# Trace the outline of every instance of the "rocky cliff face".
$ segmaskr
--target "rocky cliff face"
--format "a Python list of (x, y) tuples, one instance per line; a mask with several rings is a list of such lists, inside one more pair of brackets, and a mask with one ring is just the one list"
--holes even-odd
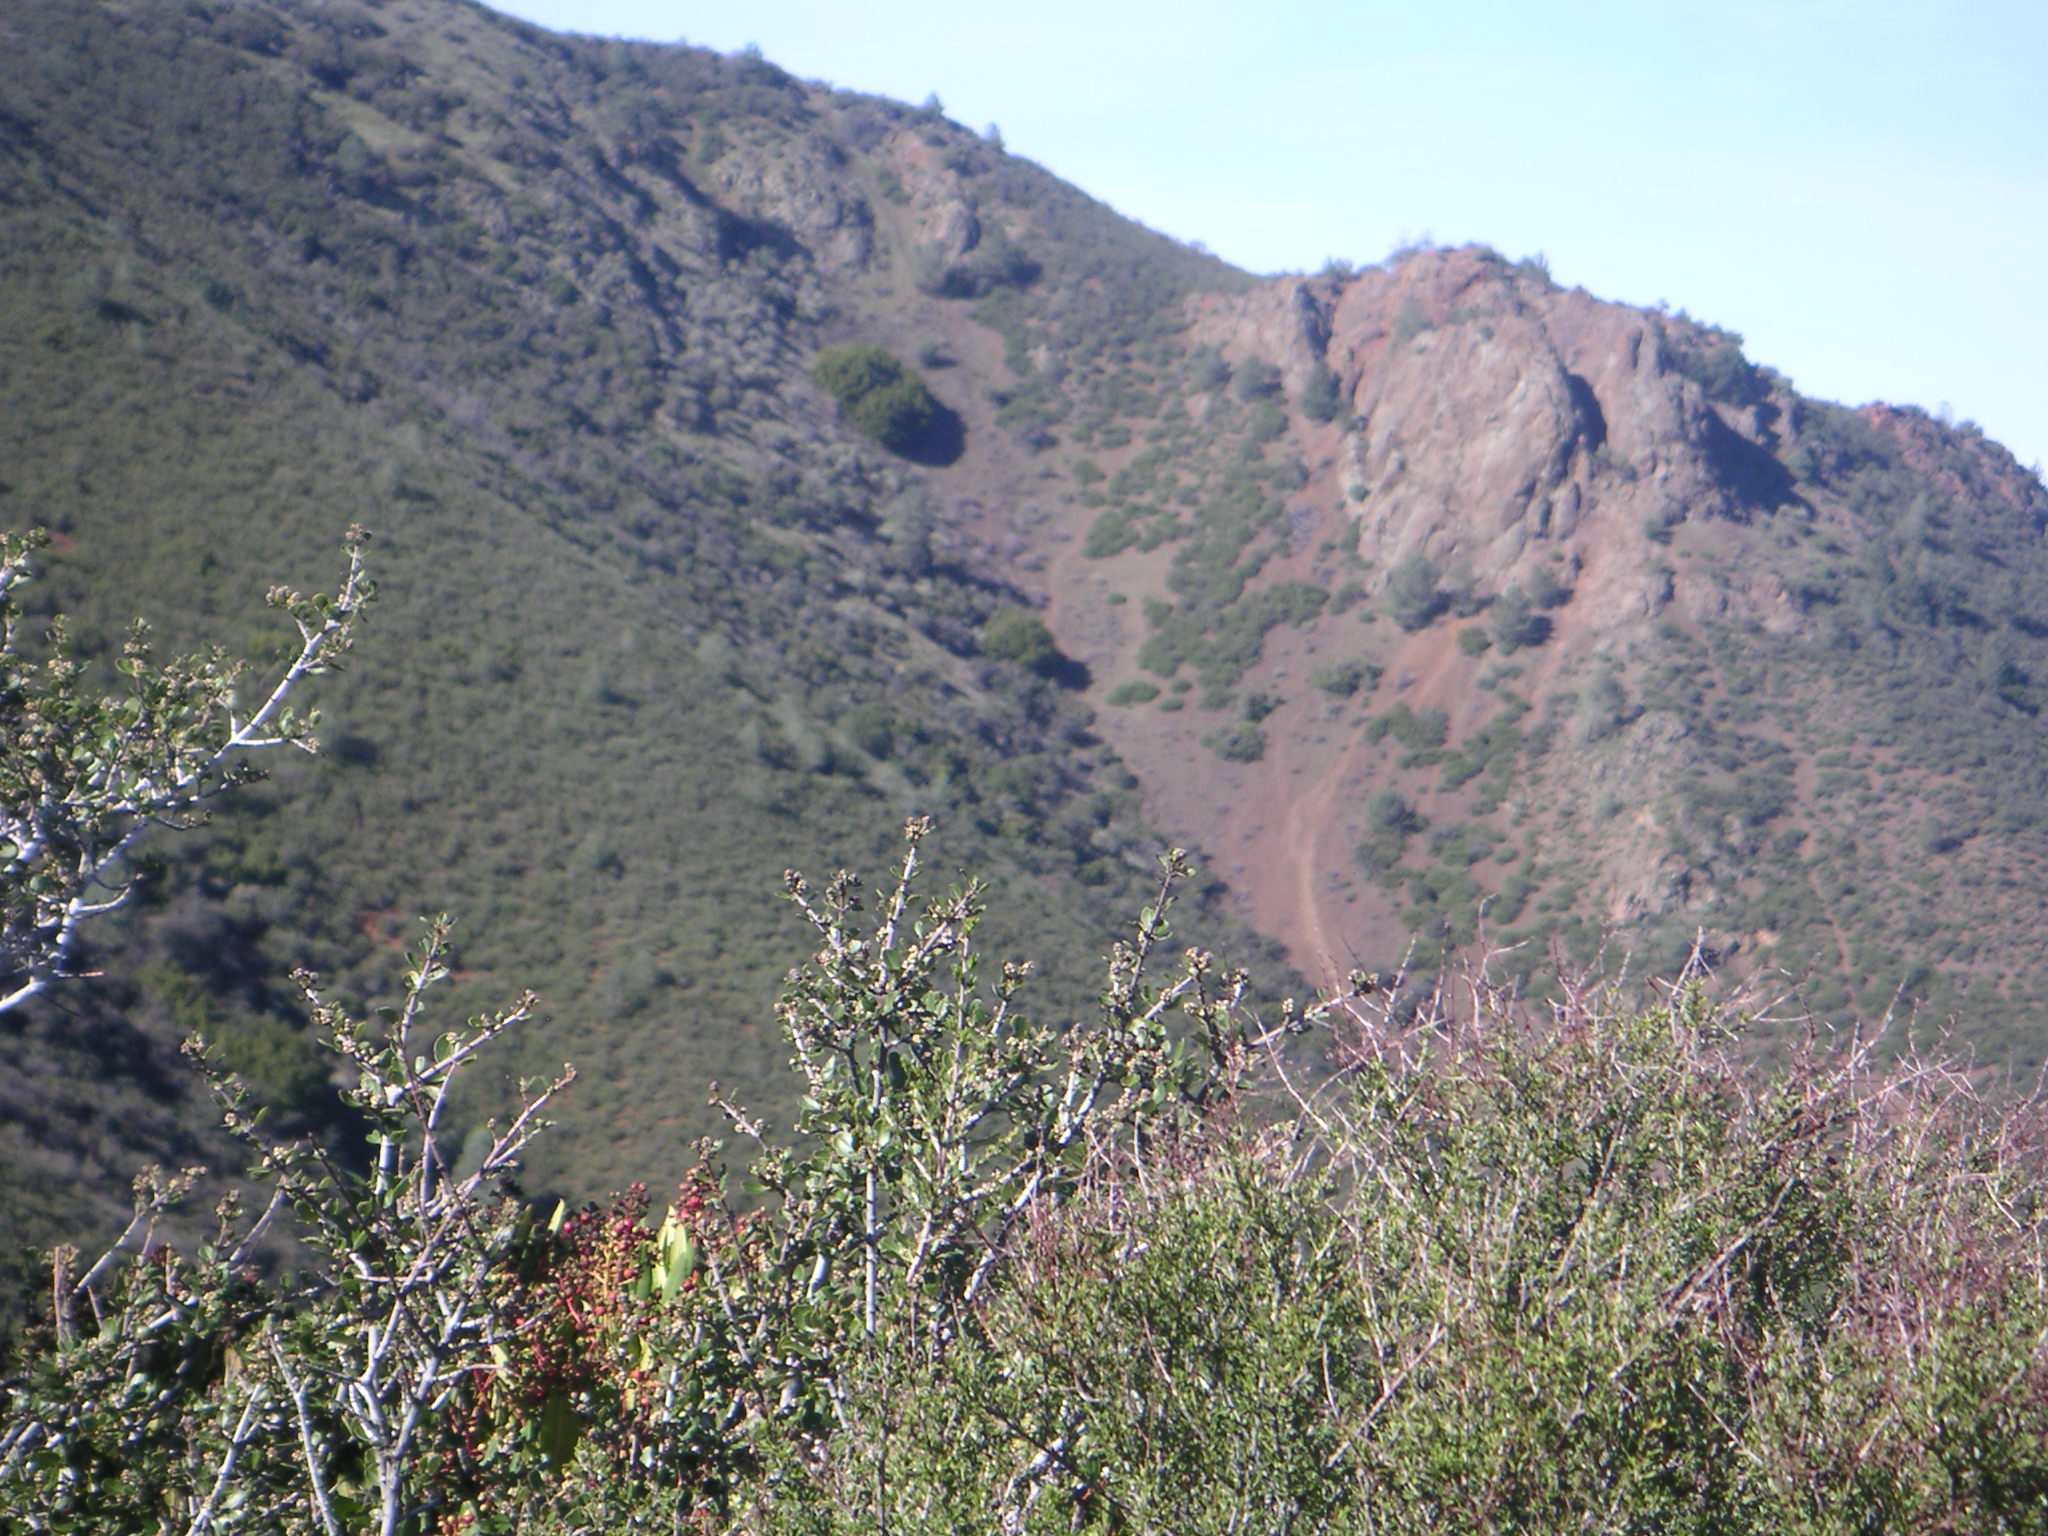
[[(1360, 273), (1272, 279), (1244, 295), (1201, 294), (1188, 301), (1187, 346), (1221, 358), (1187, 393), (1193, 417), (1226, 438), (1250, 400), (1230, 385), (1265, 369), (1294, 403), (1334, 391), (1334, 408), (1295, 411), (1265, 453), (1287, 464), (1271, 535), (1257, 542), (1251, 587), (1315, 587), (1334, 599), (1311, 625), (1275, 628), (1235, 686), (1104, 712), (1105, 732), (1139, 769), (1162, 815), (1213, 849), (1255, 918), (1315, 974), (1436, 956), (1481, 938), (1587, 960), (1602, 943), (1668, 969), (1697, 948), (1715, 966), (1782, 970), (1828, 1006), (1923, 995), (1937, 1008), (2004, 1010), (2008, 986), (1977, 972), (1991, 949), (1914, 910), (1927, 848), (1940, 847), (1958, 879), (2005, 893), (1977, 911), (2016, 948), (2041, 907), (2034, 853), (1980, 839), (1957, 845), (1936, 823), (1992, 824), (1995, 796), (1961, 789), (1974, 810), (1937, 812), (1931, 797), (1959, 792), (1955, 756), (1922, 733), (1965, 734), (1982, 786), (2023, 764), (2034, 738), (2037, 605), (2006, 573), (2040, 567), (2048, 496), (2003, 450), (1911, 411), (1811, 403), (1716, 328), (1558, 288), (1541, 269), (1471, 249), (1421, 252)], [(1102, 558), (1107, 542), (1076, 512), (1046, 582), (1054, 614), (1109, 693), (1147, 668), (1146, 631), (1118, 598), (1172, 597), (1181, 565), (1139, 549)], [(1140, 443), (1096, 458), (1108, 478), (1108, 517), (1139, 503), (1131, 477), (1148, 452)], [(1347, 693), (1334, 677), (1361, 660), (1379, 681)], [(1409, 832), (1385, 831), (1386, 795), (1398, 797)]]
[(1596, 630), (1655, 616), (1675, 600), (1691, 612), (1725, 612), (1728, 596), (1717, 583), (1672, 581), (1657, 573), (1655, 551), (1673, 527), (1693, 519), (1743, 523), (1794, 500), (1791, 478), (1777, 462), (1780, 423), (1795, 402), (1785, 386), (1744, 368), (1745, 401), (1713, 400), (1677, 359), (1720, 346), (1714, 332), (1553, 287), (1545, 276), (1470, 250), (1438, 253), (1348, 279), (1284, 278), (1243, 299), (1199, 303), (1190, 335), (1217, 343), (1228, 357), (1275, 357), (1291, 389), (1301, 390), (1318, 364), (1331, 369), (1353, 418), (1314, 488), (1324, 502), (1347, 501), (1383, 568), (1417, 555), (1464, 569), (1485, 596), (1531, 582), (1543, 565), (1568, 569), (1588, 600), (1573, 607), (1573, 619)]

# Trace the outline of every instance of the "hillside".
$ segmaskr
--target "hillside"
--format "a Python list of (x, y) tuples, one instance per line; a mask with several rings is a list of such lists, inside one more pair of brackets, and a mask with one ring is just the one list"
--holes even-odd
[[(1191, 373), (1139, 439), (1086, 460), (1072, 543), (1048, 575), (1056, 626), (1115, 698), (1169, 691), (1102, 718), (1168, 826), (1197, 827), (1256, 918), (1314, 974), (1397, 960), (1413, 935), (1420, 965), (1478, 940), (1521, 948), (1502, 962), (1524, 973), (1633, 950), (1637, 966), (1669, 974), (1698, 946), (1713, 967), (1776, 970), (1822, 1015), (1876, 1019), (1896, 1005), (2029, 1069), (2039, 1059), (2043, 982), (2026, 937), (2042, 922), (2041, 724), (2048, 659), (2039, 590), (2048, 493), (1998, 445), (1914, 411), (1807, 401), (1715, 327), (1560, 290), (1540, 268), (1464, 250), (1408, 253), (1383, 269), (1272, 281), (1252, 295), (1191, 304)], [(1257, 439), (1287, 478), (1250, 534), (1213, 490)], [(1273, 629), (1262, 649), (1234, 647), (1234, 621), (1279, 596), (1315, 622)], [(1202, 742), (1245, 761), (1186, 772)]]
[[(1215, 878), (1187, 933), (1285, 978), (1433, 964), (1482, 938), (1537, 987), (1554, 958), (1675, 969), (1699, 940), (1716, 968), (1781, 974), (1822, 1015), (1878, 1017), (1897, 1000), (2013, 1065), (2038, 1064), (2048, 972), (2027, 940), (2043, 916), (2039, 712), (2048, 699), (2043, 488), (1995, 444), (1912, 411), (1810, 402), (1711, 325), (1604, 303), (1484, 250), (1406, 252), (1380, 267), (1260, 281), (1141, 228), (939, 115), (795, 80), (759, 58), (555, 37), (456, 0), (30, 4), (10, 8), (0, 91), (0, 514), (59, 532), (42, 595), (101, 655), (136, 611), (169, 643), (271, 647), (258, 599), (272, 580), (318, 585), (348, 522), (370, 525), (383, 597), (354, 669), (325, 690), (330, 748), (164, 854), (149, 900), (109, 942), (108, 979), (0, 1032), (0, 1177), (24, 1235), (43, 1241), (149, 1157), (218, 1158), (169, 1042), (199, 1026), (307, 1124), (326, 1116), (327, 1085), (280, 977), (309, 962), (362, 1001), (385, 997), (415, 913), (456, 913), (464, 1007), (538, 987), (552, 1012), (525, 1066), (575, 1060), (585, 1073), (532, 1178), (575, 1195), (681, 1175), (714, 1076), (745, 1095), (773, 1092), (772, 996), (804, 938), (777, 899), (782, 868), (879, 867), (906, 813), (938, 817), (940, 863), (995, 882), (990, 947), (1035, 958), (1047, 1014), (1086, 1009), (1105, 943), (1168, 839), (1197, 849)], [(821, 351), (879, 346), (923, 380), (940, 414), (898, 453), (869, 440), (812, 375)], [(1035, 647), (1021, 610), (1048, 623), (1058, 654)]]
[[(212, 640), (267, 653), (266, 586), (328, 580), (347, 524), (370, 525), (382, 597), (354, 669), (324, 687), (328, 755), (285, 771), (198, 836), (175, 843), (98, 984), (0, 1026), (6, 1187), (17, 1231), (42, 1241), (73, 1218), (81, 1178), (119, 1206), (141, 1161), (222, 1161), (203, 1133), (214, 1113), (173, 1054), (178, 1034), (199, 1026), (303, 1123), (332, 1100), (284, 975), (304, 962), (368, 1002), (387, 995), (419, 913), (453, 912), (467, 1009), (536, 987), (551, 1013), (524, 1067), (576, 1060), (584, 1077), (532, 1178), (579, 1195), (679, 1177), (718, 1118), (705, 1101), (711, 1080), (782, 1112), (771, 1002), (804, 941), (780, 894), (783, 869), (878, 868), (912, 811), (939, 819), (938, 868), (981, 873), (1005, 893), (996, 947), (1037, 961), (1039, 1007), (1056, 1016), (1089, 1008), (1109, 932), (1146, 900), (1163, 843), (1066, 680), (981, 652), (982, 626), (1024, 600), (941, 516), (922, 471), (846, 429), (806, 371), (819, 347), (871, 329), (857, 304), (916, 326), (907, 256), (883, 273), (884, 228), (851, 183), (824, 204), (806, 200), (863, 135), (927, 132), (909, 110), (820, 94), (753, 60), (564, 42), (465, 5), (16, 6), (0, 72), (0, 381), (4, 516), (59, 534), (37, 602), (74, 615), (86, 655), (103, 655), (140, 611), (167, 647)], [(1070, 240), (1075, 295), (1100, 271), (1136, 269), (1151, 303), (1242, 277), (1132, 227), (1029, 167), (1004, 172)], [(1254, 959), (1262, 946), (1224, 919), (1193, 918), (1189, 934)], [(812, 179), (778, 191), (780, 156)]]

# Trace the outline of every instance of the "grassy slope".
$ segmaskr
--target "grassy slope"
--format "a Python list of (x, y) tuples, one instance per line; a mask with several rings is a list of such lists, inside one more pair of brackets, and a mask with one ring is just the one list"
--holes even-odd
[[(894, 826), (912, 810), (941, 818), (940, 862), (990, 875), (1009, 895), (992, 930), (999, 947), (1037, 959), (1046, 1011), (1086, 1008), (1112, 922), (1142, 900), (1153, 850), (1128, 781), (1058, 685), (975, 654), (979, 624), (1016, 597), (961, 570), (945, 538), (883, 525), (915, 473), (846, 435), (802, 374), (839, 301), (801, 247), (713, 196), (712, 159), (772, 154), (821, 131), (819, 102), (771, 68), (694, 52), (562, 42), (464, 6), (22, 7), (0, 87), (12, 129), (0, 145), (0, 517), (61, 530), (45, 595), (100, 642), (141, 611), (169, 644), (274, 645), (259, 595), (273, 579), (318, 584), (349, 521), (370, 524), (383, 596), (354, 671), (323, 688), (332, 754), (288, 769), (180, 852), (110, 959), (113, 980), (0, 1037), (25, 1076), (9, 1107), (12, 1196), (59, 1189), (22, 1223), (45, 1236), (79, 1177), (113, 1189), (142, 1155), (203, 1154), (207, 1107), (190, 1102), (163, 1050), (176, 1025), (202, 1024), (305, 1117), (321, 1093), (278, 975), (307, 961), (365, 1000), (384, 994), (414, 912), (455, 911), (469, 1007), (537, 986), (551, 1011), (524, 1064), (576, 1060), (585, 1077), (535, 1179), (580, 1193), (683, 1171), (713, 1076), (758, 1101), (778, 1078), (770, 1000), (804, 940), (776, 896), (785, 866), (873, 868), (894, 856)], [(1069, 193), (1063, 217), (1129, 228)], [(1217, 920), (1211, 938), (1242, 954), (1257, 943)], [(105, 1082), (108, 1058), (139, 1063), (132, 1081)]]

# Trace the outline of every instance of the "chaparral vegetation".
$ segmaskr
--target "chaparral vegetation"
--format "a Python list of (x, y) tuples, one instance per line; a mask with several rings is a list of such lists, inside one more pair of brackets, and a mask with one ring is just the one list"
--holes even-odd
[(2048, 1532), (2041, 1109), (2027, 1094), (2048, 1037), (2048, 487), (1967, 421), (1811, 399), (1712, 323), (1604, 300), (1481, 245), (1261, 278), (1128, 219), (947, 116), (698, 47), (552, 34), (466, 0), (8, 0), (0, 26), (0, 526), (49, 532), (0, 542), (0, 1533), (1019, 1532)]
[[(1954, 1063), (1819, 1038), (1767, 1070), (1743, 1053), (1742, 1014), (1689, 975), (1647, 1002), (1571, 984), (1543, 1011), (1485, 983), (1405, 1001), (1365, 974), (1314, 1006), (1253, 1007), (1244, 971), (1171, 939), (1183, 854), (1163, 857), (1156, 897), (1111, 944), (1098, 1013), (1056, 1026), (1030, 1011), (1029, 967), (981, 954), (979, 886), (931, 892), (919, 866), (930, 822), (913, 818), (897, 873), (872, 895), (853, 874), (785, 883), (814, 940), (776, 1009), (801, 1110), (776, 1128), (711, 1088), (731, 1127), (676, 1191), (548, 1211), (519, 1196), (520, 1156), (575, 1073), (523, 1087), (516, 1111), (458, 1147), (447, 1112), (459, 1080), (537, 1012), (532, 995), (460, 1023), (435, 1013), (450, 961), (448, 920), (428, 924), (393, 1005), (362, 1016), (297, 976), (317, 1031), (344, 1068), (353, 1147), (273, 1136), (246, 1084), (195, 1037), (188, 1049), (249, 1161), (246, 1192), (221, 1199), (212, 1240), (174, 1247), (156, 1233), (195, 1175), (143, 1171), (130, 1228), (94, 1263), (58, 1249), (41, 1326), (17, 1360), (0, 1420), (0, 1512), (12, 1530), (81, 1532), (881, 1531), (1835, 1532), (2039, 1529), (2048, 1512), (2048, 1237), (2040, 1106), (1990, 1092)], [(132, 788), (156, 733), (246, 737), (250, 723), (165, 708), (167, 686), (205, 698), (234, 670), (218, 659), (156, 666), (130, 648), (131, 699), (97, 704), (61, 662), (9, 672), (7, 766), (121, 764)], [(279, 595), (307, 638), (281, 689), (327, 660), (367, 594), (356, 562), (341, 600)], [(21, 852), (0, 879), (21, 911), (49, 881)]]

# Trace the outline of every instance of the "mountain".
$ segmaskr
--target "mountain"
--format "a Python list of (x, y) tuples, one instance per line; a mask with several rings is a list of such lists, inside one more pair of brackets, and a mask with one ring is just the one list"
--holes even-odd
[(146, 899), (104, 943), (107, 977), (0, 1031), (0, 1172), (11, 1229), (41, 1242), (111, 1208), (135, 1163), (219, 1157), (169, 1042), (200, 1027), (301, 1125), (332, 1125), (320, 1058), (282, 976), (305, 962), (365, 1004), (387, 997), (416, 912), (454, 911), (469, 1007), (538, 987), (551, 1012), (516, 1067), (576, 1061), (585, 1074), (531, 1179), (574, 1196), (681, 1176), (714, 1078), (776, 1110), (775, 982), (806, 942), (777, 896), (785, 866), (879, 868), (906, 813), (939, 818), (941, 864), (990, 877), (994, 947), (1038, 961), (1043, 1012), (1084, 1009), (1116, 922), (1141, 904), (1166, 840), (1194, 847), (1211, 870), (1186, 930), (1287, 988), (1356, 966), (1418, 974), (1483, 940), (1524, 987), (1595, 959), (1782, 976), (1822, 1016), (1953, 1018), (1990, 1058), (2033, 1065), (2048, 972), (2028, 942), (2042, 915), (2040, 711), (2048, 696), (2042, 487), (1998, 445), (1910, 410), (1808, 401), (1712, 325), (1605, 303), (1483, 249), (1405, 251), (1378, 267), (1260, 280), (1134, 224), (941, 115), (796, 80), (757, 57), (555, 36), (457, 0), (255, 0), (177, 5), (19, 0), (0, 32), (0, 516), (58, 532), (41, 596), (98, 659), (139, 611), (165, 643), (276, 651), (258, 599), (272, 580), (318, 585), (350, 521), (370, 525), (383, 598), (350, 673), (323, 681), (329, 748), (157, 852)]
[[(909, 813), (937, 817), (932, 879), (979, 872), (997, 886), (993, 947), (1037, 961), (1037, 1005), (1049, 1015), (1088, 1009), (1113, 930), (1152, 896), (1163, 842), (1067, 677), (983, 652), (982, 630), (1025, 606), (1008, 574), (980, 565), (915, 465), (862, 439), (807, 374), (820, 348), (870, 330), (853, 305), (881, 306), (892, 278), (864, 276), (885, 236), (854, 186), (840, 138), (922, 124), (909, 110), (829, 97), (752, 60), (562, 41), (470, 6), (12, 6), (0, 66), (0, 507), (10, 524), (49, 524), (58, 540), (34, 599), (73, 616), (84, 655), (103, 659), (139, 612), (168, 650), (210, 641), (267, 656), (279, 643), (261, 596), (272, 581), (331, 582), (347, 524), (367, 524), (382, 595), (352, 671), (320, 683), (329, 752), (278, 774), (193, 837), (161, 840), (142, 906), (99, 958), (107, 977), (0, 1026), (0, 1152), (14, 1229), (42, 1241), (75, 1220), (81, 1180), (115, 1210), (142, 1161), (221, 1162), (175, 1040), (201, 1028), (297, 1126), (326, 1112), (325, 1064), (284, 977), (305, 963), (361, 1004), (388, 998), (417, 913), (454, 912), (466, 1008), (539, 989), (550, 1017), (508, 1072), (578, 1063), (584, 1077), (532, 1180), (576, 1195), (680, 1177), (721, 1119), (705, 1102), (712, 1079), (772, 1114), (784, 1108), (773, 998), (807, 938), (781, 896), (784, 868), (881, 870)], [(1062, 291), (1081, 294), (1097, 272), (1166, 306), (1201, 282), (1242, 288), (1241, 275), (1132, 227), (1031, 167), (1004, 172), (1076, 233)], [(1254, 962), (1274, 951), (1225, 918), (1192, 913), (1188, 935)], [(1145, 308), (1117, 291), (1073, 306), (1074, 323)]]
[[(2040, 579), (2048, 494), (2001, 446), (1912, 410), (1809, 401), (1718, 328), (1560, 290), (1540, 267), (1462, 249), (1409, 253), (1376, 270), (1273, 280), (1247, 295), (1194, 297), (1186, 336), (1195, 373), (1137, 441), (1086, 458), (1090, 488), (1062, 531), (1083, 535), (1047, 567), (1054, 625), (1117, 699), (1165, 685), (1199, 707), (1162, 715), (1175, 693), (1101, 717), (1166, 825), (1196, 828), (1258, 923), (1312, 972), (1398, 960), (1412, 934), (1423, 966), (1484, 936), (1509, 972), (1540, 976), (1555, 951), (1583, 966), (1604, 946), (1669, 975), (1698, 950), (1711, 967), (1780, 972), (1825, 1017), (1954, 1019), (1979, 1048), (2030, 1068), (2039, 1059), (2043, 976), (2027, 939), (2042, 923), (2041, 720), (2048, 669)], [(1212, 491), (1258, 440), (1287, 476), (1247, 528)], [(1316, 622), (1273, 628), (1261, 649), (1237, 646), (1234, 621), (1282, 597)], [(1242, 762), (1181, 771), (1204, 741)]]

